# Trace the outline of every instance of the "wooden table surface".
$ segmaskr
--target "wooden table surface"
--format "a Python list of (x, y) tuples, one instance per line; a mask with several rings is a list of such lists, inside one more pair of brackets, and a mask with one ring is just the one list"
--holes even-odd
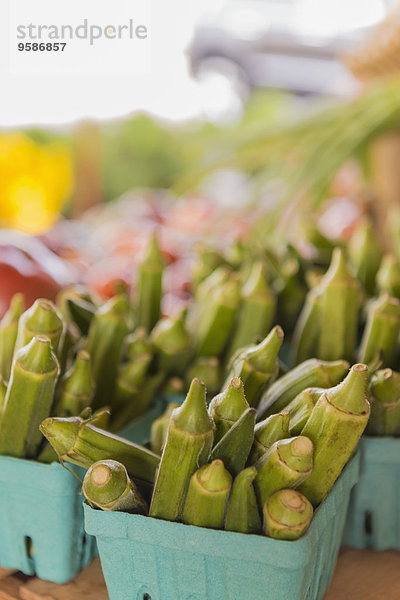
[[(333, 580), (324, 600), (400, 600), (400, 553), (388, 551), (379, 553), (368, 550), (358, 551), (346, 548), (341, 551)], [(0, 600), (108, 600), (99, 560), (97, 559), (88, 567), (73, 581), (64, 585), (57, 585), (34, 578), (29, 578), (20, 574), (0, 569)]]

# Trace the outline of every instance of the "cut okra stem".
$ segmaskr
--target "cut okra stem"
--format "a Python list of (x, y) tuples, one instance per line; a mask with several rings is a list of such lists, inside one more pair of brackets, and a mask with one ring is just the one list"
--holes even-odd
[(307, 529), (311, 521), (313, 514), (313, 508), (311, 504), (305, 496), (299, 492), (291, 489), (285, 489), (277, 492), (267, 499), (263, 507), (263, 527), (265, 535), (275, 539), (288, 540), (295, 540), (301, 537)]
[(53, 351), (57, 355), (62, 345), (65, 328), (63, 320), (55, 305), (51, 301), (44, 299), (37, 299), (34, 304), (21, 315), (18, 324), (18, 332), (15, 347), (15, 353), (30, 342), (36, 336), (44, 335), (51, 341)]
[(225, 469), (222, 460), (214, 460), (211, 464), (205, 465), (195, 472), (191, 478), (183, 510), (182, 521), (187, 524), (203, 527), (222, 529), (224, 524), (224, 519), (226, 507), (231, 487), (232, 478), (229, 472)]
[(299, 436), (294, 438), (279, 440), (273, 444), (269, 450), (259, 459), (255, 465), (257, 471), (257, 475), (254, 481), (254, 485), (260, 508), (263, 506), (268, 497), (280, 489), (297, 487), (310, 476), (313, 466), (313, 452), (314, 448), (311, 440), (304, 436)]
[(145, 502), (136, 487), (134, 483), (129, 477), (125, 466), (119, 462), (114, 460), (105, 460), (94, 463), (88, 470), (83, 481), (82, 491), (89, 503), (94, 506), (106, 511), (117, 511), (140, 514), (147, 514), (147, 507)]

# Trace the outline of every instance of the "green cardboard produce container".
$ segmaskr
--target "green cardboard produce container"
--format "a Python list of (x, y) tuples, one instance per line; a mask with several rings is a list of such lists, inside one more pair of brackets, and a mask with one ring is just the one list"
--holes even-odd
[(343, 534), (350, 493), (359, 476), (359, 457), (357, 453), (347, 465), (326, 499), (316, 511), (307, 533), (298, 541), (280, 541), (261, 536), (213, 530), (118, 512), (102, 512), (84, 504), (86, 532), (96, 537), (110, 600), (245, 600), (321, 600), (329, 585), (334, 569)]

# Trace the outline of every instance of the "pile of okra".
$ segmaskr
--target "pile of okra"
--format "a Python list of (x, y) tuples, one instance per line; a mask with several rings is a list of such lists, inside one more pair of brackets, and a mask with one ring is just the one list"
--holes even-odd
[[(307, 530), (315, 508), (323, 501), (353, 453), (364, 430), (370, 435), (398, 435), (400, 431), (400, 373), (395, 371), (399, 358), (400, 312), (400, 264), (393, 255), (385, 255), (369, 222), (362, 222), (347, 246), (334, 246), (319, 233), (314, 235), (313, 258), (304, 259), (293, 246), (274, 249), (263, 243), (236, 243), (224, 251), (215, 247), (202, 247), (194, 261), (189, 305), (173, 317), (161, 318), (164, 260), (154, 235), (139, 265), (137, 286), (131, 296), (124, 290), (104, 304), (80, 287), (63, 290), (55, 304), (42, 298), (24, 311), (22, 296), (15, 296), (0, 326), (0, 454), (49, 462), (58, 458), (88, 468), (82, 489), (90, 505), (105, 510), (121, 510), (199, 526), (248, 533), (261, 533), (283, 539), (297, 539)], [(186, 395), (183, 404), (169, 404), (164, 415), (153, 423), (149, 443), (142, 447), (114, 435), (147, 410), (155, 396)]]

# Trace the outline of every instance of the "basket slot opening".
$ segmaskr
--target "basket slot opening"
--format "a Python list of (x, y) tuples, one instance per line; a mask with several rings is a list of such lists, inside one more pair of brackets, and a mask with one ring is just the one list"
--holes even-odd
[(367, 511), (366, 510), (364, 517), (364, 528), (365, 532), (367, 535), (371, 535), (373, 531), (373, 516), (371, 512)]
[(25, 544), (25, 550), (28, 558), (32, 560), (33, 556), (34, 551), (32, 538), (28, 536), (25, 536), (24, 540)]

